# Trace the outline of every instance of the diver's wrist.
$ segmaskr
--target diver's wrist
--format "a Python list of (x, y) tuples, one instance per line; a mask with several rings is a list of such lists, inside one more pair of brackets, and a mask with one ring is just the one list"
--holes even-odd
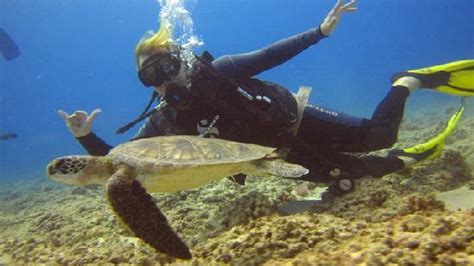
[(95, 135), (92, 131), (88, 131), (90, 132), (87, 132), (75, 134), (74, 135), (76, 139), (86, 139), (91, 137)]
[(323, 38), (325, 38), (329, 37), (330, 33), (328, 32), (329, 33), (324, 33), (321, 27), (322, 25), (322, 23), (321, 23), (316, 30), (318, 35), (319, 35)]

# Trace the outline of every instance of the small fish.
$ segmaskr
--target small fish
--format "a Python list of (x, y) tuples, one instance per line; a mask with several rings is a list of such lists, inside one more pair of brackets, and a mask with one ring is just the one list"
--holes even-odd
[(8, 140), (17, 138), (19, 136), (15, 133), (2, 133), (4, 134), (0, 134), (0, 140)]
[(20, 52), (17, 45), (16, 44), (13, 40), (4, 30), (0, 28), (0, 54), (2, 54), (4, 58), (8, 61), (12, 60), (17, 57), (20, 56)]

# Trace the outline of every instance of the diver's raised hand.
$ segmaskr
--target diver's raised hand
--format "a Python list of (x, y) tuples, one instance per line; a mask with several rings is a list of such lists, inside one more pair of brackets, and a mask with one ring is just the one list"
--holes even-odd
[(77, 138), (85, 136), (91, 133), (92, 122), (94, 121), (96, 117), (101, 111), (100, 109), (94, 109), (90, 115), (84, 111), (76, 111), (70, 115), (61, 109), (57, 111), (58, 115), (62, 117), (65, 121), (68, 128), (73, 135)]
[(348, 3), (344, 5), (344, 0), (337, 0), (337, 2), (333, 8), (328, 14), (321, 25), (320, 26), (321, 33), (327, 36), (329, 36), (335, 29), (338, 23), (341, 14), (349, 12), (353, 12), (357, 11), (357, 7), (355, 7), (356, 1), (358, 0), (352, 0)]

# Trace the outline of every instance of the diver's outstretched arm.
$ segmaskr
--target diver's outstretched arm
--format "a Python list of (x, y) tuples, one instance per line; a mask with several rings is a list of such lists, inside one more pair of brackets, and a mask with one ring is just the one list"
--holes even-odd
[(309, 47), (317, 43), (322, 39), (328, 36), (335, 28), (340, 17), (343, 13), (356, 11), (358, 9), (354, 6), (357, 0), (353, 0), (347, 4), (343, 4), (343, 0), (338, 0), (336, 4), (321, 24), (320, 26), (278, 41), (267, 46), (261, 49), (246, 53), (221, 56), (212, 62), (213, 67), (219, 72), (227, 77), (239, 79), (246, 79), (256, 75), (266, 70), (270, 69), (287, 61), (294, 57)]
[(357, 7), (355, 7), (357, 0), (352, 0), (348, 3), (346, 4), (345, 5), (343, 0), (338, 0), (334, 7), (333, 8), (328, 14), (321, 25), (320, 26), (321, 33), (325, 35), (325, 36), (329, 36), (335, 29), (337, 25), (341, 15), (344, 13), (357, 11)]
[(100, 109), (94, 109), (90, 115), (84, 111), (76, 111), (72, 114), (68, 114), (68, 113), (62, 110), (58, 110), (58, 115), (64, 119), (69, 130), (74, 136), (88, 152), (91, 155), (99, 156), (103, 156), (107, 154), (112, 148), (112, 146), (108, 144), (93, 133), (92, 132), (92, 124), (96, 117), (101, 111)]

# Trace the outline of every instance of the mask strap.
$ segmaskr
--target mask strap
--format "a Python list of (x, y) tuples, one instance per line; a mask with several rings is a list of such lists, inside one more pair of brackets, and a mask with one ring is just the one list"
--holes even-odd
[(150, 111), (148, 111), (154, 101), (158, 96), (158, 93), (154, 90), (151, 96), (151, 97), (144, 110), (139, 116), (139, 117), (123, 126), (119, 128), (116, 132), (116, 134), (121, 134), (127, 131), (131, 128), (137, 123), (143, 120), (159, 109), (158, 107), (162, 107), (161, 102), (160, 103), (157, 107)]

